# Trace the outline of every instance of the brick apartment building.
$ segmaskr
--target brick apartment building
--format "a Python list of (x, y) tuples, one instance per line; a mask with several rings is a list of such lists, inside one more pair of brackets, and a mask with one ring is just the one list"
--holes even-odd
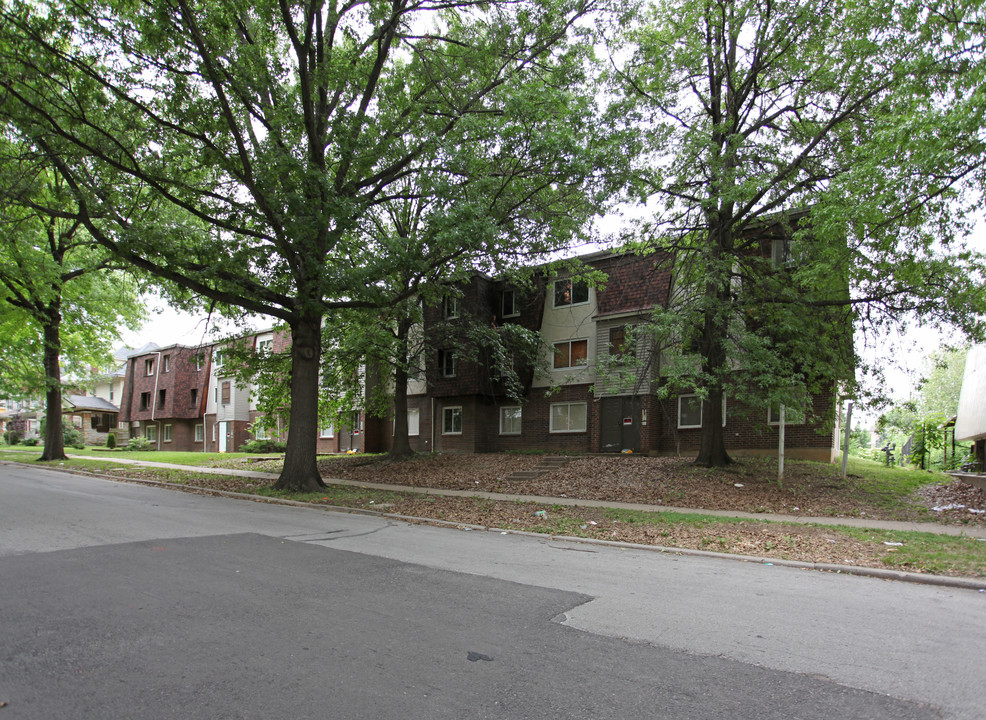
[(145, 437), (156, 449), (182, 451), (201, 450), (204, 446), (204, 417), (210, 367), (210, 346), (190, 347), (179, 344), (152, 350), (144, 348), (127, 357), (126, 373), (120, 405), (120, 422), (126, 424), (130, 437)]
[[(461, 297), (425, 311), (424, 335), (431, 339), (423, 376), (408, 382), (408, 421), (411, 446), (416, 451), (455, 452), (493, 452), (534, 449), (585, 452), (687, 453), (697, 451), (700, 442), (702, 405), (695, 393), (685, 392), (661, 399), (654, 390), (661, 385), (660, 358), (642, 338), (628, 348), (628, 327), (647, 321), (655, 307), (667, 306), (672, 288), (672, 272), (657, 265), (655, 259), (631, 254), (599, 253), (582, 258), (587, 265), (608, 275), (604, 290), (564, 275), (539, 278), (535, 290), (522, 292), (479, 274), (463, 287)], [(455, 337), (455, 324), (502, 325), (515, 322), (540, 332), (547, 347), (546, 372), (536, 373), (532, 368), (518, 369), (527, 390), (522, 403), (508, 400), (481, 351), (463, 355)], [(727, 400), (723, 409), (727, 449), (734, 454), (775, 454), (778, 442), (778, 425), (775, 410), (756, 414)], [(837, 448), (837, 431), (790, 413), (785, 425), (786, 453), (791, 457), (831, 461)], [(812, 417), (831, 418), (835, 402), (834, 393), (811, 397)], [(639, 360), (616, 381), (614, 372), (599, 371), (631, 353)], [(383, 450), (392, 444), (392, 420), (373, 434)]]

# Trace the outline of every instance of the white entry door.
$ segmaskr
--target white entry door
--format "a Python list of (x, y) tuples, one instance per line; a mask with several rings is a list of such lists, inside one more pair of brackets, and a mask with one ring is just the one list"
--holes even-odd
[(218, 441), (218, 450), (221, 454), (227, 452), (227, 430), (228, 422), (219, 422)]

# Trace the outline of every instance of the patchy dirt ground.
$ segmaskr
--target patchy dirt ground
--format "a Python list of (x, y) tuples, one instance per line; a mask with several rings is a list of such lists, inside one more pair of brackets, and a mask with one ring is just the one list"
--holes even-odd
[[(776, 481), (776, 460), (746, 458), (725, 469), (698, 468), (686, 459), (637, 456), (575, 456), (564, 466), (533, 479), (510, 479), (511, 473), (535, 469), (541, 461), (537, 456), (507, 455), (442, 455), (417, 457), (396, 463), (382, 458), (345, 457), (324, 459), (319, 463), (323, 477), (337, 477), (355, 481), (395, 484), (419, 488), (442, 488), (636, 503), (689, 508), (803, 516), (851, 517), (972, 524), (986, 524), (986, 499), (981, 491), (956, 481), (904, 500), (888, 497), (885, 486), (851, 475), (843, 480), (837, 467), (818, 463), (788, 462), (783, 484)], [(943, 511), (933, 511), (931, 507), (952, 507)]]

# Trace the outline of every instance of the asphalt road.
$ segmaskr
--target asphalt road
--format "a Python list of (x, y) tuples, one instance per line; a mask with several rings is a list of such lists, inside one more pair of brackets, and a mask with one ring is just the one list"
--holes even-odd
[(986, 655), (986, 594), (720, 560), (560, 542), (541, 538), (406, 525), (386, 519), (199, 496), (11, 465), (0, 465), (0, 703), (0, 720), (63, 718), (886, 718), (986, 718), (986, 692), (980, 678)]

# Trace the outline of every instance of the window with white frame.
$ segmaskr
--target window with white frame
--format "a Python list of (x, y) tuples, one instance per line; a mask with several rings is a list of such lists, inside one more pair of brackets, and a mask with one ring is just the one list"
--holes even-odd
[(145, 426), (144, 430), (144, 434), (146, 439), (151, 442), (156, 442), (158, 434), (157, 430), (157, 426), (149, 424)]
[(271, 354), (273, 346), (273, 337), (264, 337), (257, 340), (257, 353), (261, 355), (267, 355)]
[[(701, 428), (703, 417), (703, 402), (700, 396), (693, 394), (687, 394), (678, 396), (678, 429), (684, 429)], [(722, 402), (722, 426), (725, 427), (726, 423), (726, 399), (724, 395)]]
[(442, 435), (462, 434), (462, 406), (443, 408), (443, 418)]
[(165, 424), (163, 427), (163, 442), (172, 442), (172, 424)]
[(583, 402), (572, 402), (568, 403), (557, 403), (551, 404), (550, 409), (549, 431), (552, 433), (585, 432), (587, 428), (587, 405)]
[(554, 282), (554, 308), (563, 307), (588, 303), (589, 299), (589, 293), (588, 284), (583, 281), (568, 279), (558, 280)]
[(420, 410), (417, 408), (408, 408), (407, 413), (407, 418), (408, 436), (417, 436), (420, 432)]
[(587, 365), (588, 351), (588, 346), (587, 339), (577, 339), (559, 342), (553, 344), (554, 354), (553, 365), (554, 369), (564, 369), (578, 367), (583, 367)]
[(216, 350), (213, 355), (213, 363), (214, 367), (218, 369), (223, 367), (225, 359), (224, 358), (224, 354), (222, 350)]
[(331, 424), (320, 429), (320, 433), (319, 437), (325, 439), (329, 439), (334, 437), (334, 426)]
[(520, 435), (522, 430), (522, 406), (507, 406), (500, 408), (500, 435)]
[(521, 314), (517, 302), (516, 290), (507, 289), (503, 291), (501, 297), (501, 317), (515, 317)]
[(145, 360), (145, 375), (150, 376), (154, 375), (154, 359), (150, 358)]
[(203, 424), (199, 423), (194, 426), (194, 438), (195, 442), (204, 442), (204, 428)]
[(264, 440), (268, 439), (268, 435), (267, 428), (262, 425), (258, 424), (254, 424), (252, 428), (254, 437), (257, 440)]
[(455, 377), (457, 372), (457, 360), (455, 352), (451, 350), (439, 350), (439, 369), (441, 376), (446, 378)]
[(459, 317), (459, 299), (455, 297), (448, 297), (443, 300), (443, 316), (447, 319), (455, 319)]
[(162, 372), (166, 373), (170, 372), (170, 355), (164, 355), (162, 358)]

